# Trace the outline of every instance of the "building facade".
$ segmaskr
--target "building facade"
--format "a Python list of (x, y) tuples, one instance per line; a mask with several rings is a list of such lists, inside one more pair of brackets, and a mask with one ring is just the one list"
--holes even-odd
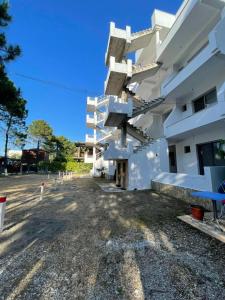
[[(88, 110), (93, 115), (87, 117), (87, 124), (94, 129), (93, 142), (96, 148), (101, 148), (101, 164), (107, 164), (113, 167), (106, 170), (116, 173), (116, 184), (127, 190), (152, 188), (152, 184), (163, 184), (199, 190), (215, 190), (219, 182), (225, 178), (225, 60), (225, 0), (185, 0), (176, 14), (172, 15), (158, 10), (154, 11), (151, 20), (151, 27), (135, 34), (128, 25), (125, 29), (116, 28), (115, 24), (111, 22), (105, 61), (108, 71), (104, 89), (104, 97), (92, 99), (88, 98), (87, 103)], [(135, 53), (135, 60), (128, 59), (130, 53)], [(98, 132), (105, 133), (102, 140), (98, 138)], [(97, 156), (94, 165), (99, 163)]]

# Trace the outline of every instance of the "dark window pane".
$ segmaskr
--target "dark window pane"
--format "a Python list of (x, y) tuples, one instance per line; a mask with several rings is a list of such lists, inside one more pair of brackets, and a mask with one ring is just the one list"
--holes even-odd
[(197, 112), (202, 110), (206, 107), (205, 106), (204, 96), (200, 98), (196, 100), (195, 100), (193, 104), (194, 104), (194, 111)]
[(185, 146), (184, 149), (185, 154), (186, 153), (190, 153), (191, 151), (191, 147), (189, 146)]
[(214, 90), (208, 93), (205, 97), (205, 103), (208, 104), (215, 103), (217, 100), (217, 93), (215, 88)]
[(187, 111), (187, 105), (186, 104), (182, 106), (182, 110), (183, 112)]

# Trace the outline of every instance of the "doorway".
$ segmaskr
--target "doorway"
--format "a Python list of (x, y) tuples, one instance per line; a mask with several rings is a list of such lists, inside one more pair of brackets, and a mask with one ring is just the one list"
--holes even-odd
[(127, 189), (128, 175), (128, 161), (126, 160), (119, 160), (121, 161), (117, 161), (116, 182), (116, 184), (117, 186), (122, 188), (123, 189)]
[(176, 146), (174, 145), (172, 145), (168, 147), (169, 151), (169, 165), (170, 173), (177, 173), (177, 163), (176, 150)]

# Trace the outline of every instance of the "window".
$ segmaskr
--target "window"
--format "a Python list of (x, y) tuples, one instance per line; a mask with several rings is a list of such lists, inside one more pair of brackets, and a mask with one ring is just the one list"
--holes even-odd
[(181, 106), (183, 107), (180, 109), (182, 109), (182, 113), (183, 112), (187, 111), (187, 105), (186, 104)]
[(169, 111), (163, 114), (162, 117), (163, 122), (167, 119), (172, 111), (173, 110), (169, 110)]
[(189, 146), (185, 146), (184, 149), (184, 153), (190, 153), (191, 151), (191, 147)]
[(224, 156), (225, 151), (224, 147), (225, 143), (221, 140), (222, 141), (216, 141), (203, 144), (197, 145), (198, 158), (199, 162), (199, 167), (200, 175), (204, 175), (204, 167), (213, 166), (225, 166), (225, 154)]
[(205, 97), (205, 103), (207, 104), (211, 104), (217, 101), (217, 96), (216, 89), (214, 89), (214, 90), (208, 93)]
[(194, 113), (195, 111), (195, 113), (204, 109), (208, 106), (206, 105), (210, 105), (216, 102), (217, 100), (217, 95), (216, 88), (214, 88), (214, 89), (208, 92), (197, 99), (193, 101)]
[(194, 109), (195, 113), (204, 109), (205, 108), (205, 104), (204, 97), (202, 97), (194, 101)]

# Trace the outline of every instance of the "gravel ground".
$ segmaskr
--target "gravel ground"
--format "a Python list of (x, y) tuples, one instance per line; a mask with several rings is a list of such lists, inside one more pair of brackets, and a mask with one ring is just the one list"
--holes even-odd
[[(0, 234), (0, 299), (12, 300), (27, 299), (91, 299), (152, 299), (166, 300), (175, 299), (225, 299), (225, 246), (192, 228), (178, 220), (175, 216), (187, 213), (187, 204), (165, 196), (149, 191), (107, 193), (101, 190), (97, 184), (100, 181), (86, 178), (67, 181), (55, 187), (52, 179), (48, 180), (45, 176), (30, 175), (32, 176), (0, 178), (0, 189), (6, 191), (8, 195), (6, 222), (6, 230)], [(39, 190), (40, 182), (47, 182), (44, 197), (40, 201)]]

